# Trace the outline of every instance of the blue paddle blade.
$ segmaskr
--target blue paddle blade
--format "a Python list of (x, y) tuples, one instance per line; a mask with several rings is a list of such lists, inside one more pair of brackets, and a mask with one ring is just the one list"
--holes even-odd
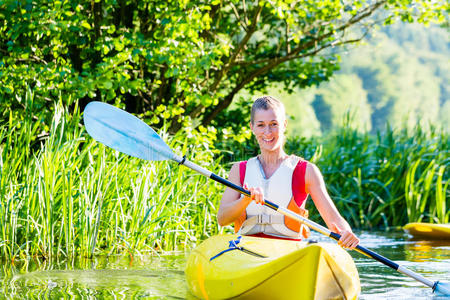
[(145, 123), (136, 117), (120, 109), (108, 104), (94, 101), (89, 103), (84, 110), (84, 121), (87, 132), (96, 140), (107, 146), (131, 156), (143, 159), (156, 161), (174, 159), (177, 157), (173, 152), (154, 130)]
[(436, 284), (436, 285), (434, 288), (434, 292), (437, 294), (441, 295), (450, 296), (450, 283), (439, 282), (439, 280)]

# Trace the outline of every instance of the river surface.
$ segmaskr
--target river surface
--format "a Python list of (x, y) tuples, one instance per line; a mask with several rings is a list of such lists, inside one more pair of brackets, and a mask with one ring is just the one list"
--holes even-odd
[[(0, 298), (4, 295), (8, 299), (28, 299), (33, 298), (62, 299), (128, 299), (132, 298), (159, 299), (194, 299), (188, 292), (184, 271), (187, 256), (186, 252), (170, 255), (153, 255), (130, 258), (129, 256), (98, 257), (91, 259), (72, 261), (63, 260), (50, 263), (34, 260), (17, 262), (13, 265), (4, 263), (0, 272), (1, 291)], [(432, 242), (413, 240), (406, 234), (399, 232), (394, 233), (378, 232), (360, 232), (361, 244), (433, 281), (439, 280), (448, 283), (450, 282), (450, 241), (438, 241)], [(430, 288), (371, 259), (352, 251), (351, 254), (356, 262), (361, 282), (361, 292), (360, 299), (443, 299), (434, 295)], [(313, 234), (312, 239), (326, 241), (329, 239)]]

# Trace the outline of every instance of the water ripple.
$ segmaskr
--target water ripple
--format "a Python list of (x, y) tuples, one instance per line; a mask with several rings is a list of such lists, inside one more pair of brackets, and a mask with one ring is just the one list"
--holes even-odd
[[(131, 260), (121, 256), (104, 260), (97, 258), (86, 263), (76, 263), (40, 264), (34, 267), (14, 266), (4, 266), (0, 271), (0, 278), (3, 283), (1, 292), (9, 299), (46, 298), (113, 298), (126, 299), (131, 298), (184, 299), (192, 297), (188, 294), (184, 271), (187, 256), (183, 253), (175, 255), (158, 257), (152, 256)], [(380, 232), (360, 232), (361, 245), (365, 246), (411, 270), (433, 281), (439, 280), (445, 282), (450, 282), (450, 241), (431, 242), (410, 240), (408, 236), (401, 232), (392, 233)], [(439, 300), (443, 298), (432, 293), (431, 289), (421, 283), (355, 251), (350, 251), (359, 272), (361, 284), (361, 292), (360, 299), (370, 300), (375, 299), (428, 299)], [(313, 233), (312, 239), (331, 242), (329, 238)]]

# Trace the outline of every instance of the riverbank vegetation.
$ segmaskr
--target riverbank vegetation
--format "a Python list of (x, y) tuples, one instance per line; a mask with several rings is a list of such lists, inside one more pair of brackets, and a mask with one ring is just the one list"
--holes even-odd
[[(2, 241), (0, 248), (2, 256), (12, 258), (17, 256), (32, 255), (48, 257), (55, 255), (89, 255), (99, 252), (111, 253), (120, 252), (134, 253), (147, 250), (171, 250), (182, 249), (207, 235), (215, 233), (219, 230), (215, 220), (217, 198), (222, 188), (211, 182), (207, 184), (205, 178), (166, 162), (151, 163), (129, 157), (111, 150), (95, 142), (87, 135), (81, 122), (81, 116), (78, 110), (71, 115), (61, 106), (56, 106), (52, 124), (46, 137), (39, 141), (34, 140), (38, 122), (28, 118), (20, 122), (12, 118), (0, 127), (1, 153), (0, 168), (1, 172), (0, 185), (0, 232)], [(214, 133), (203, 130), (172, 137), (162, 134), (172, 148), (179, 153), (186, 153), (190, 159), (208, 167), (223, 175), (213, 158)]]
[[(71, 113), (59, 103), (55, 107), (55, 113), (48, 132), (38, 132), (40, 122), (30, 115), (18, 120), (10, 111), (7, 121), (0, 126), (0, 212), (1, 256), (11, 259), (29, 256), (42, 256), (48, 258), (57, 255), (67, 256), (124, 253), (134, 255), (142, 252), (180, 250), (188, 248), (206, 237), (230, 228), (219, 228), (215, 215), (224, 187), (173, 163), (167, 162), (149, 162), (132, 158), (105, 147), (91, 139), (84, 130), (79, 109), (75, 106), (75, 113)], [(449, 222), (448, 199), (449, 134), (431, 129), (395, 130), (390, 128), (376, 136), (359, 132), (344, 124), (340, 129), (321, 139), (289, 138), (286, 145), (287, 150), (314, 162), (322, 169), (330, 192), (341, 212), (355, 228), (367, 229), (400, 226), (409, 221)], [(189, 127), (175, 135), (167, 135), (163, 129), (159, 132), (174, 151), (225, 177), (232, 162), (251, 157), (258, 150), (252, 137), (227, 138), (212, 127), (195, 129)], [(28, 93), (25, 102), (32, 103), (33, 95)], [(312, 219), (319, 221), (317, 213), (312, 213)], [(311, 202), (307, 208), (315, 211)]]
[[(447, 69), (439, 62), (449, 56), (442, 27), (448, 26), (447, 1), (404, 0), (303, 2), (297, 5), (291, 1), (260, 2), (252, 1), (169, 1), (145, 0), (134, 3), (123, 1), (6, 1), (0, 2), (0, 256), (12, 260), (19, 257), (90, 256), (98, 254), (126, 253), (134, 255), (144, 251), (185, 250), (210, 235), (231, 229), (218, 227), (215, 216), (223, 187), (172, 163), (141, 161), (116, 152), (95, 142), (86, 134), (82, 120), (83, 107), (91, 101), (107, 102), (133, 113), (155, 128), (175, 151), (225, 177), (233, 162), (253, 157), (257, 148), (248, 128), (250, 101), (257, 95), (281, 88), (290, 120), (287, 150), (314, 162), (322, 169), (330, 192), (340, 210), (354, 227), (364, 229), (398, 226), (410, 221), (449, 222), (449, 157)], [(363, 52), (350, 59), (355, 65), (341, 62), (349, 48), (375, 32), (377, 27), (402, 22), (431, 25), (418, 39), (415, 28), (400, 34), (380, 31), (412, 51), (405, 57), (397, 47), (380, 55), (367, 55)], [(344, 113), (358, 106), (357, 117), (340, 122)], [(428, 51), (418, 51), (429, 31)], [(310, 203), (311, 219), (320, 220)], [(429, 126), (429, 121), (437, 119), (444, 125)], [(404, 127), (402, 112), (411, 115)], [(375, 41), (371, 39), (370, 48), (376, 48)]]

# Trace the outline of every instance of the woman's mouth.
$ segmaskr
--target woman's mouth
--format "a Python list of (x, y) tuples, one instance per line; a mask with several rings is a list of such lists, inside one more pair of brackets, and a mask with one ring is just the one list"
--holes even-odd
[(273, 137), (269, 139), (263, 138), (262, 139), (264, 142), (269, 143), (273, 141), (274, 141), (274, 137)]

